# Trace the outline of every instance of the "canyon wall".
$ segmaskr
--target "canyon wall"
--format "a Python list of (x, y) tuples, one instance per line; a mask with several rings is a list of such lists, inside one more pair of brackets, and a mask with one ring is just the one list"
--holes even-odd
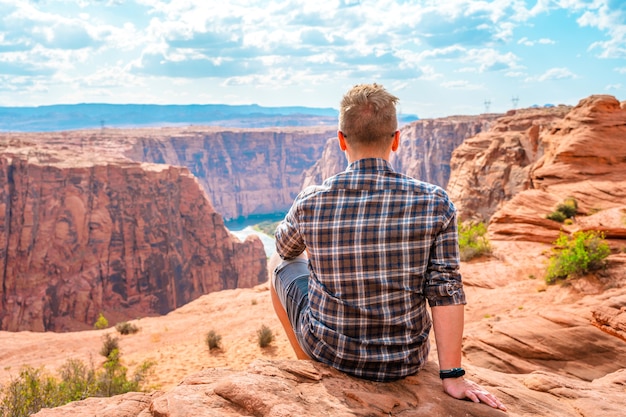
[(512, 111), (494, 121), (489, 128), (466, 140), (452, 153), (449, 162), (452, 177), (446, 187), (463, 220), (469, 219), (488, 220), (495, 212), (500, 204), (509, 200), (516, 194), (530, 187), (529, 171), (533, 163), (537, 162), (544, 152), (544, 142), (541, 138), (572, 109), (567, 106), (532, 108)]
[(234, 129), (190, 128), (165, 135), (137, 135), (132, 148), (126, 151), (126, 156), (133, 160), (186, 166), (205, 189), (216, 210), (226, 219), (231, 219), (253, 215), (286, 212), (302, 185), (304, 172), (318, 161), (328, 138), (336, 135), (336, 127), (321, 127), (266, 129)]
[[(412, 177), (441, 186), (445, 188), (450, 176), (450, 160), (453, 150), (461, 144), (466, 139), (486, 130), (492, 121), (496, 119), (499, 115), (491, 114), (473, 116), (454, 116), (436, 119), (423, 119), (401, 127), (401, 142), (398, 151), (391, 154), (391, 163), (396, 170)], [(348, 164), (344, 154), (339, 147), (336, 136), (327, 141), (320, 160), (305, 173), (303, 186), (319, 184), (325, 179), (344, 170)]]
[[(561, 119), (557, 121), (538, 138), (543, 152), (529, 168), (527, 176), (528, 187), (503, 203), (491, 218), (489, 230), (493, 238), (553, 242), (562, 231), (571, 233), (577, 230), (595, 230), (603, 232), (608, 239), (625, 239), (626, 232), (626, 102), (619, 102), (615, 97), (607, 95), (595, 95), (583, 99)], [(571, 224), (563, 224), (546, 219), (546, 215), (555, 210), (558, 204), (571, 197), (575, 199), (578, 205), (577, 215)]]
[[(488, 221), (490, 236), (495, 239), (528, 240), (549, 243), (553, 243), (561, 232), (571, 233), (577, 230), (600, 230), (609, 238), (623, 239), (626, 234), (624, 219), (626, 209), (626, 102), (620, 103), (614, 96), (594, 95), (581, 100), (576, 106), (565, 106), (523, 109), (511, 112), (495, 121), (490, 128), (465, 141), (453, 152), (450, 164), (452, 171), (447, 190), (459, 211), (460, 218)], [(572, 196), (578, 204), (578, 213), (572, 224), (564, 224), (545, 218), (561, 203)]]
[(0, 330), (62, 331), (92, 328), (100, 312), (112, 323), (142, 316), (164, 314), (204, 294), (225, 289), (254, 286), (266, 280), (266, 257), (261, 241), (256, 236), (241, 242), (227, 231), (220, 215), (215, 211), (202, 188), (186, 168), (165, 165), (145, 164), (105, 157), (105, 150), (97, 154), (73, 152), (71, 139), (62, 148), (50, 149), (52, 141), (33, 142), (28, 151), (21, 138), (15, 152), (5, 146), (18, 141), (13, 135), (12, 139), (3, 138), (4, 150), (0, 158)]

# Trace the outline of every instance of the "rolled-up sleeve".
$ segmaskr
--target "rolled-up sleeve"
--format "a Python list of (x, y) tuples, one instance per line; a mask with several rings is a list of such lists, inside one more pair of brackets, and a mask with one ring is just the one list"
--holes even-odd
[(305, 245), (304, 240), (299, 230), (298, 226), (296, 213), (297, 211), (297, 200), (296, 200), (282, 222), (278, 226), (275, 233), (276, 250), (282, 259), (293, 259), (302, 253), (305, 249)]
[(447, 221), (443, 223), (440, 233), (437, 235), (432, 246), (425, 284), (425, 293), (430, 306), (440, 306), (466, 304), (466, 297), (463, 289), (462, 278), (459, 269), (460, 265), (456, 211), (451, 202), (447, 202), (447, 212), (444, 217)]

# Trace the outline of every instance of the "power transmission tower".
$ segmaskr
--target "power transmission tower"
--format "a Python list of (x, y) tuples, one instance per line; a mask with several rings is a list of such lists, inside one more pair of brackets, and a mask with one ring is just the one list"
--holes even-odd
[(485, 113), (489, 113), (490, 105), (491, 105), (491, 101), (490, 100), (486, 100), (484, 101), (485, 109)]
[(514, 96), (512, 99), (513, 107), (513, 109), (516, 109), (517, 106), (519, 101), (519, 97), (518, 96)]

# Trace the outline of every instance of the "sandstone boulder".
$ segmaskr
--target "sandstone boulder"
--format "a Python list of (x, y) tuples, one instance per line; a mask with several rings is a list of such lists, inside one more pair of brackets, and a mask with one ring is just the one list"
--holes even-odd
[(77, 417), (106, 416), (111, 417), (258, 416), (391, 416), (447, 416), (451, 417), (524, 416), (589, 416), (620, 415), (626, 403), (622, 388), (626, 380), (626, 373), (622, 370), (601, 380), (585, 382), (545, 372), (535, 372), (525, 375), (511, 375), (495, 372), (482, 372), (481, 384), (489, 387), (510, 405), (508, 414), (481, 404), (456, 400), (443, 393), (435, 364), (431, 362), (417, 375), (392, 383), (376, 383), (350, 377), (324, 365), (312, 361), (256, 360), (243, 372), (234, 372), (227, 369), (211, 369), (189, 376), (169, 392), (131, 393), (107, 399), (91, 398), (54, 409), (44, 409), (33, 416), (40, 417), (73, 416)]

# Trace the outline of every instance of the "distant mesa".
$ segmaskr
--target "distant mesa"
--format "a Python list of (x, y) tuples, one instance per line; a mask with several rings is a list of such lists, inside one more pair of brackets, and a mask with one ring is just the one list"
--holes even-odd
[[(121, 104), (84, 103), (80, 104), (27, 107), (0, 107), (0, 131), (11, 132), (44, 132), (89, 129), (179, 126), (198, 125), (243, 128), (250, 128), (337, 125), (338, 110), (331, 108), (319, 108), (295, 106), (289, 107), (263, 107), (255, 104), (247, 105), (232, 105), (216, 104), (192, 105)], [(414, 115), (399, 115), (402, 125), (419, 119)]]

